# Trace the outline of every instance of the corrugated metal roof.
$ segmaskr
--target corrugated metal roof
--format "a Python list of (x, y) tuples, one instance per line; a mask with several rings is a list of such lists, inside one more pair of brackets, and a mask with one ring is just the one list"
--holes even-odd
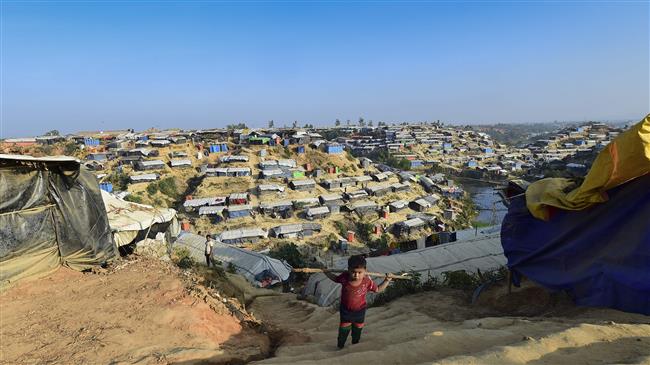
[(292, 184), (295, 186), (296, 186), (315, 185), (315, 181), (312, 179), (306, 179), (302, 180), (292, 180), (291, 183)]
[(252, 208), (252, 206), (247, 204), (243, 205), (239, 205), (229, 206), (228, 208), (228, 212), (236, 212), (240, 211), (251, 210)]
[(139, 175), (134, 175), (130, 176), (130, 180), (135, 181), (141, 181), (154, 180), (158, 179), (158, 175), (156, 174), (143, 174)]
[(341, 200), (343, 199), (341, 195), (339, 194), (324, 194), (320, 196), (320, 198), (321, 200), (326, 201)]
[(139, 163), (143, 166), (150, 166), (165, 165), (165, 163), (163, 161), (159, 160), (144, 160), (146, 161), (142, 161)]
[(174, 160), (170, 160), (171, 166), (179, 166), (186, 165), (191, 166), (192, 164), (191, 160), (187, 159), (178, 159)]
[(258, 190), (261, 191), (279, 191), (281, 192), (285, 190), (286, 189), (282, 186), (277, 184), (260, 184), (262, 185), (258, 185)]
[(243, 229), (230, 230), (224, 231), (220, 233), (220, 238), (223, 240), (229, 240), (245, 238), (258, 237), (267, 237), (267, 232), (260, 228), (241, 228)]
[(321, 214), (325, 214), (330, 212), (329, 207), (325, 206), (323, 207), (319, 207), (309, 208), (306, 212), (307, 215), (309, 216)]
[(406, 226), (410, 228), (415, 228), (420, 226), (424, 226), (426, 224), (425, 221), (419, 218), (414, 218), (402, 222), (399, 224)]
[(222, 212), (227, 208), (224, 206), (200, 206), (198, 214), (201, 215), (217, 214)]
[(264, 202), (260, 202), (260, 208), (263, 209), (271, 209), (281, 207), (291, 207), (293, 203), (292, 202), (287, 200), (287, 201)]
[(226, 197), (209, 197), (207, 198), (198, 198), (187, 200), (183, 203), (184, 208), (185, 207), (198, 207), (206, 205), (216, 205), (225, 204), (226, 200)]
[(350, 209), (355, 210), (355, 209), (364, 208), (368, 208), (372, 207), (376, 208), (378, 205), (374, 201), (366, 200), (362, 200), (364, 201), (359, 201), (349, 204)]

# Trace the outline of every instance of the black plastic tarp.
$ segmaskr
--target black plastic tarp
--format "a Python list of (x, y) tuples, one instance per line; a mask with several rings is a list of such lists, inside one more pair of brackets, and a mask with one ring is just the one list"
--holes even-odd
[(54, 270), (61, 264), (77, 270), (83, 270), (102, 263), (115, 257), (116, 253), (104, 205), (95, 176), (80, 165), (78, 161), (71, 158), (33, 158), (26, 156), (0, 155), (0, 287), (29, 276), (46, 274)]

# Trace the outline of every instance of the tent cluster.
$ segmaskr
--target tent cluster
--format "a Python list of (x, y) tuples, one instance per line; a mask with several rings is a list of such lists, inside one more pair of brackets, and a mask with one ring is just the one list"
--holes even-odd
[[(212, 259), (219, 263), (226, 269), (230, 264), (234, 267), (237, 273), (242, 275), (250, 282), (259, 287), (266, 287), (284, 281), (288, 280), (292, 269), (286, 262), (272, 258), (264, 254), (228, 245), (220, 242), (216, 242), (212, 250)], [(190, 233), (183, 232), (174, 243), (175, 247), (187, 248), (192, 256), (197, 260), (204, 260), (205, 244), (206, 240), (205, 237)]]

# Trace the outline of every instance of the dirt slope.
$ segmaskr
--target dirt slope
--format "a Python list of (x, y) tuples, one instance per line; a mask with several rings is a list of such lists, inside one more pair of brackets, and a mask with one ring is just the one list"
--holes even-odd
[(252, 309), (257, 317), (273, 322), (288, 333), (273, 357), (259, 362), (261, 364), (433, 364), (594, 364), (617, 363), (650, 363), (650, 317), (610, 310), (569, 307), (554, 311), (553, 316), (535, 317), (506, 316), (485, 306), (477, 307), (467, 305), (467, 297), (452, 289), (424, 293), (402, 298), (383, 307), (371, 308), (367, 311), (366, 324), (361, 342), (355, 345), (348, 344), (343, 350), (338, 350), (335, 345), (338, 322), (338, 312), (296, 300), (289, 295), (278, 298), (257, 298)]
[(269, 342), (266, 336), (248, 328), (235, 318), (221, 301), (205, 297), (205, 291), (196, 286), (190, 291), (191, 280), (185, 278), (182, 272), (170, 264), (153, 259), (143, 258), (110, 274), (86, 274), (62, 268), (47, 278), (21, 283), (0, 295), (0, 364), (59, 363), (63, 364), (154, 363), (175, 363), (201, 359), (219, 363), (233, 360), (239, 362), (264, 355), (268, 350)]

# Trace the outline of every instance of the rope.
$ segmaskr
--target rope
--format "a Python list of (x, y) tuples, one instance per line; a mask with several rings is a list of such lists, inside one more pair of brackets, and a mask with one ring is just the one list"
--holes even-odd
[(19, 210), (9, 212), (1, 213), (0, 212), (0, 216), (10, 215), (12, 214), (19, 213), (23, 213), (33, 211), (42, 210), (48, 208), (50, 208), (56, 206), (56, 204), (47, 204), (49, 205), (40, 206), (32, 208)]

